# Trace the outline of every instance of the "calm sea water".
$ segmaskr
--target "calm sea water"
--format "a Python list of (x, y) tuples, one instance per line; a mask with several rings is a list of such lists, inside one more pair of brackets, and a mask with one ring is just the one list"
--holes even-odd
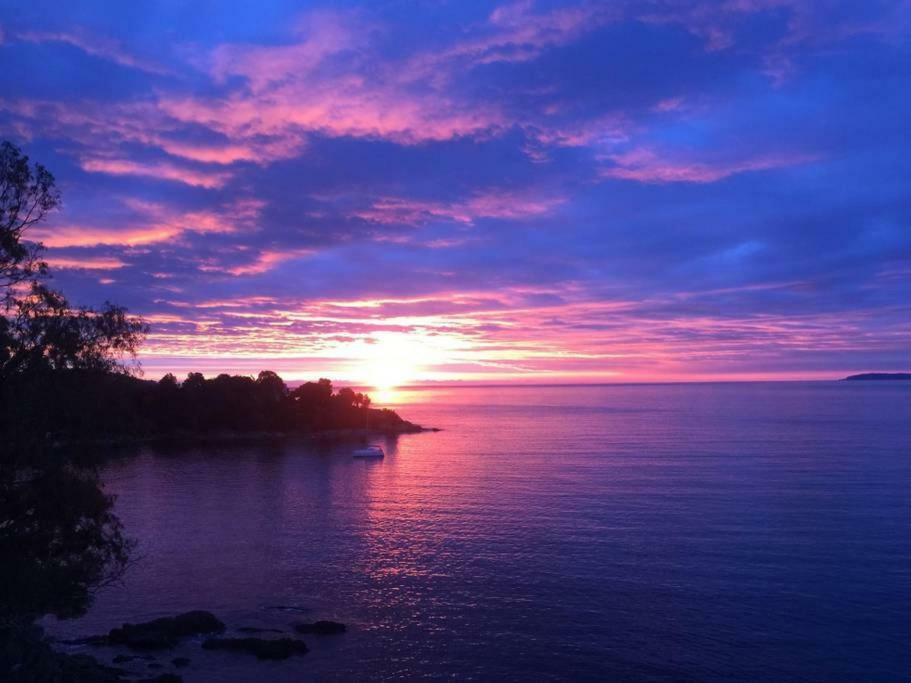
[(244, 655), (204, 652), (193, 642), (172, 653), (191, 657), (185, 681), (450, 679), (501, 680), (899, 681), (911, 679), (911, 384), (881, 382), (432, 389), (406, 393), (397, 407), (406, 418), (446, 430), (382, 441), (388, 455), (382, 462), (353, 459), (350, 447), (287, 443), (162, 451), (149, 449), (110, 465), (104, 476), (128, 530), (139, 542), (139, 558), (122, 585), (103, 590), (88, 617), (51, 626), (59, 636), (104, 632), (113, 625), (194, 609), (211, 609), (230, 625), (287, 629), (291, 621), (333, 618), (350, 625), (346, 636), (305, 638), (313, 652), (284, 662), (262, 663)]

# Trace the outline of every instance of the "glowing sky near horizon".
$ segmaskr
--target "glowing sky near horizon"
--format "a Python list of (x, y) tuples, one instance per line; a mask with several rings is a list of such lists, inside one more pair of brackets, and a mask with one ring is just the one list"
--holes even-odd
[(56, 173), (66, 206), (31, 236), (46, 243), (56, 283), (81, 305), (113, 300), (148, 318), (153, 330), (140, 356), (147, 375), (277, 370), (287, 379), (330, 378), (388, 386), (424, 380), (517, 381), (599, 381), (835, 377), (859, 370), (911, 370), (911, 4), (905, 0), (726, 0), (425, 2), (45, 2), (0, 4), (0, 138), (10, 139)]

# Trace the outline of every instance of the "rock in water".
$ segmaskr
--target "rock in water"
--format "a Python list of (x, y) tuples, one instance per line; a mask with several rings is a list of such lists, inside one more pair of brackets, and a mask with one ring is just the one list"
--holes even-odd
[(136, 660), (152, 661), (154, 658), (150, 656), (136, 655), (118, 655), (113, 658), (112, 663), (117, 664), (127, 663)]
[(325, 620), (321, 620), (311, 623), (298, 623), (293, 625), (295, 630), (299, 633), (305, 634), (328, 635), (338, 634), (346, 632), (346, 625), (338, 622)]
[(191, 611), (172, 617), (166, 617), (138, 624), (124, 624), (119, 628), (112, 629), (109, 633), (107, 639), (110, 644), (124, 645), (134, 649), (166, 649), (175, 646), (181, 638), (201, 634), (222, 633), (226, 626), (212, 614), (205, 611)]
[(92, 683), (124, 683), (127, 672), (121, 668), (106, 666), (87, 654), (68, 654), (51, 649), (50, 643), (44, 636), (42, 629), (33, 626), (24, 628), (0, 628), (0, 681), (7, 683), (37, 683), (41, 682)]
[(282, 660), (296, 654), (304, 654), (309, 650), (303, 641), (289, 638), (274, 639), (248, 638), (210, 638), (204, 641), (202, 645), (203, 649), (212, 650), (225, 650), (250, 653), (262, 660)]

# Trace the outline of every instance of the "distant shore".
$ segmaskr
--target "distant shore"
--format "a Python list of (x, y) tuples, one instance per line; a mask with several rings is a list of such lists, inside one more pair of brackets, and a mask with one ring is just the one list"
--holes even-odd
[(907, 380), (911, 380), (911, 373), (862, 373), (845, 377), (842, 381), (886, 381)]

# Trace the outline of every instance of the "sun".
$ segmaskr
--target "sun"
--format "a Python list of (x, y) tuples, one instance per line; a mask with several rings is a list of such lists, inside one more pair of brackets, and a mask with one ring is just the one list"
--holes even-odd
[(363, 347), (363, 353), (356, 371), (359, 381), (373, 390), (372, 398), (378, 402), (387, 402), (392, 396), (395, 389), (421, 379), (425, 352), (421, 344), (405, 335), (389, 334), (378, 335)]
[(388, 391), (405, 384), (410, 380), (413, 374), (410, 368), (404, 368), (400, 365), (395, 365), (378, 360), (370, 363), (365, 369), (366, 375), (366, 382), (371, 387), (379, 391)]

